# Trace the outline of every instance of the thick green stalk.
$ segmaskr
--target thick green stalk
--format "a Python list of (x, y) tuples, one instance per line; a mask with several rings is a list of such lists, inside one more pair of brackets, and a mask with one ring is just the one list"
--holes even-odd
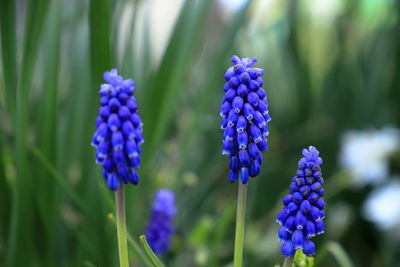
[(119, 253), (120, 267), (129, 267), (128, 251), (127, 246), (127, 240), (125, 212), (125, 202), (124, 185), (122, 184), (119, 189), (115, 192), (116, 210), (117, 227), (118, 243)]
[(293, 256), (289, 256), (291, 257), (286, 257), (282, 267), (292, 267), (294, 258)]
[(246, 207), (247, 189), (247, 184), (242, 184), (239, 180), (238, 185), (239, 183), (238, 190), (237, 210), (236, 225), (235, 239), (234, 260), (234, 267), (241, 267), (243, 262), (243, 250), (244, 236), (245, 214)]

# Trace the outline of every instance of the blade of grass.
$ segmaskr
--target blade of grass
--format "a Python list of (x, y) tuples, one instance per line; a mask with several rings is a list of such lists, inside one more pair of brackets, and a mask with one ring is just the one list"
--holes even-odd
[[(182, 151), (182, 155), (188, 155), (191, 148), (190, 141), (203, 133), (198, 130), (202, 119), (201, 114), (205, 114), (205, 110), (209, 109), (210, 95), (213, 95), (212, 91), (217, 87), (221, 88), (221, 79), (227, 60), (230, 56), (231, 50), (233, 50), (233, 45), (236, 37), (246, 19), (251, 2), (245, 6), (233, 17), (231, 25), (226, 31), (227, 33), (220, 47), (214, 51), (217, 51), (209, 57), (211, 58), (205, 61), (206, 66), (208, 66), (211, 59), (215, 62), (213, 67), (214, 71), (210, 71), (207, 67), (208, 79), (201, 83), (199, 87), (204, 88), (200, 91), (200, 95), (196, 99), (196, 103), (193, 111), (194, 115), (186, 132), (183, 136), (180, 147)], [(178, 172), (182, 172), (183, 166), (189, 166), (188, 161), (190, 161), (190, 157), (182, 157), (181, 161), (177, 163), (180, 165), (177, 169)]]
[[(32, 152), (33, 154), (43, 166), (50, 174), (60, 186), (63, 193), (64, 191), (72, 201), (74, 205), (78, 207), (79, 211), (83, 213), (88, 225), (95, 225), (96, 221), (94, 220), (96, 219), (93, 213), (93, 209), (91, 209), (76, 191), (67, 181), (57, 170), (41, 151), (35, 148)], [(99, 259), (101, 256), (98, 251), (99, 250), (94, 244), (93, 246), (94, 242), (89, 242), (89, 238), (87, 236), (90, 234), (86, 231), (79, 231), (67, 222), (65, 224), (70, 232), (74, 235), (79, 242), (79, 246), (83, 248), (87, 252)], [(112, 198), (109, 196), (109, 192), (102, 183), (101, 187), (107, 201), (106, 202), (110, 210), (114, 211), (115, 207), (114, 207)], [(131, 243), (135, 241), (129, 241), (130, 237), (128, 232), (128, 242)], [(138, 246), (136, 243), (136, 249)]]
[(6, 97), (6, 107), (9, 113), (13, 118), (15, 113), (14, 106), (16, 98), (17, 72), (16, 74), (17, 67), (16, 60), (16, 36), (15, 30), (16, 18), (16, 13), (15, 6), (16, 2), (12, 0), (5, 0), (0, 2), (0, 27), (1, 37), (2, 59), (4, 74), (5, 87)]
[[(16, 103), (16, 123), (15, 127), (16, 139), (15, 143), (17, 178), (13, 194), (12, 211), (7, 261), (7, 266), (26, 266), (34, 262), (32, 255), (34, 249), (32, 242), (31, 236), (33, 232), (33, 223), (23, 223), (33, 221), (32, 215), (32, 202), (31, 179), (29, 176), (27, 156), (27, 134), (28, 130), (29, 98), (30, 87), (40, 39), (49, 4), (47, 0), (41, 1), (29, 1), (26, 12), (24, 44), (20, 74), (18, 81)], [(24, 255), (24, 257), (17, 256)]]
[[(133, 64), (134, 60), (133, 55), (133, 44), (136, 28), (136, 22), (138, 18), (138, 6), (132, 1), (127, 1), (123, 3), (123, 8), (127, 10), (126, 13), (132, 9), (131, 13), (131, 17), (129, 19), (129, 25), (132, 25), (130, 30), (128, 30), (128, 33), (125, 39), (126, 43), (119, 46), (124, 49), (123, 51), (119, 51), (121, 56), (118, 60), (118, 66), (121, 67), (121, 71), (123, 75), (125, 74), (132, 73), (135, 64)], [(137, 77), (134, 77), (135, 81), (137, 81)], [(118, 28), (119, 25), (115, 27)]]
[(145, 252), (147, 256), (150, 260), (152, 263), (154, 267), (165, 267), (165, 266), (159, 259), (155, 254), (149, 245), (148, 246), (147, 240), (145, 235), (143, 235), (139, 237), (139, 238), (141, 242)]
[(102, 74), (107, 70), (112, 67), (113, 61), (111, 37), (110, 35), (111, 31), (111, 5), (110, 0), (90, 0), (90, 11), (89, 15), (90, 23), (90, 52), (91, 70), (92, 84), (97, 88), (100, 84), (102, 80)]
[(135, 67), (135, 75), (136, 73), (140, 74), (135, 78), (138, 79), (138, 84), (144, 84), (148, 81), (151, 68), (151, 44), (150, 31), (151, 33), (150, 16), (149, 5), (144, 5), (143, 12), (143, 19), (142, 28), (141, 33), (142, 31), (141, 39), (139, 39), (141, 42), (140, 51), (137, 52), (134, 59), (138, 62), (136, 65), (141, 67)]
[(103, 201), (101, 201), (101, 194), (98, 185), (99, 178), (101, 180), (100, 168), (94, 164), (94, 150), (90, 145), (92, 136), (94, 132), (94, 124), (98, 107), (98, 89), (102, 81), (103, 73), (114, 66), (113, 42), (114, 38), (111, 34), (112, 30), (111, 25), (113, 10), (112, 0), (91, 0), (89, 3), (89, 32), (90, 44), (89, 48), (90, 58), (90, 71), (91, 81), (88, 87), (85, 91), (86, 95), (84, 109), (86, 114), (84, 118), (80, 118), (80, 123), (83, 131), (81, 136), (75, 136), (76, 138), (81, 139), (82, 143), (80, 154), (83, 160), (82, 165), (82, 176), (86, 179), (80, 184), (82, 192), (85, 196), (85, 201), (92, 207), (99, 206), (94, 216), (97, 222), (86, 229), (96, 235), (94, 242), (98, 242), (97, 248), (102, 251), (109, 251), (109, 253), (102, 253), (101, 258), (93, 260), (94, 262), (101, 263), (105, 265), (114, 265), (116, 250), (117, 246), (113, 246), (113, 250), (109, 248), (109, 243), (114, 242), (114, 232), (102, 232), (106, 223), (104, 215), (107, 211)]
[[(143, 115), (145, 142), (143, 146), (142, 163), (143, 161), (142, 172), (148, 173), (152, 157), (157, 153), (153, 153), (164, 135), (174, 113), (176, 111), (175, 106), (179, 93), (183, 90), (189, 68), (189, 64), (194, 58), (200, 44), (199, 39), (201, 38), (204, 24), (207, 20), (207, 13), (213, 1), (207, 0), (202, 1), (186, 1), (181, 10), (173, 31), (172, 35), (162, 61), (158, 70), (149, 76), (149, 82), (146, 86), (145, 95), (138, 101), (142, 101), (141, 107), (143, 111)], [(150, 194), (152, 180), (148, 180), (146, 184), (142, 185), (142, 189), (144, 193)]]
[(207, 18), (208, 11), (213, 1), (207, 0), (202, 1), (186, 1), (178, 19), (168, 46), (158, 72), (150, 79), (152, 83), (149, 86), (144, 105), (145, 111), (143, 118), (145, 125), (144, 130), (147, 137), (143, 150), (143, 160), (144, 164), (150, 164), (149, 158), (165, 132), (172, 116), (175, 110), (174, 108), (179, 91), (184, 89), (183, 83), (186, 81), (186, 77), (189, 69), (189, 65), (194, 58), (200, 43), (201, 34)]
[[(0, 210), (0, 238), (4, 240), (6, 238), (8, 231), (9, 224), (10, 209), (6, 203), (11, 203), (11, 197), (10, 186), (7, 182), (8, 178), (7, 169), (11, 169), (10, 148), (5, 142), (4, 134), (0, 134), (0, 202), (4, 205)], [(0, 253), (0, 263), (5, 262), (4, 253)]]
[[(38, 130), (37, 135), (37, 146), (50, 161), (54, 166), (55, 162), (55, 136), (52, 131), (57, 128), (56, 124), (57, 110), (57, 101), (58, 79), (59, 67), (61, 28), (61, 1), (54, 1), (50, 7), (49, 14), (47, 32), (44, 36), (44, 48), (46, 52), (44, 56), (46, 62), (43, 74), (45, 75), (41, 103), (37, 119)], [(47, 261), (46, 265), (51, 266), (55, 264), (54, 258), (55, 252), (56, 223), (58, 218), (57, 213), (59, 199), (55, 189), (55, 184), (53, 179), (48, 179), (46, 170), (40, 165), (33, 165), (32, 172), (36, 178), (36, 182), (35, 198), (38, 202), (39, 210), (43, 224), (44, 232), (40, 246), (39, 252), (41, 258)]]
[[(78, 2), (72, 13), (70, 25), (71, 31), (66, 33), (66, 37), (63, 41), (62, 60), (62, 70), (67, 66), (67, 70), (60, 78), (60, 103), (58, 113), (56, 133), (56, 162), (54, 166), (63, 179), (82, 200), (87, 207), (92, 207), (81, 211), (87, 223), (81, 225), (79, 230), (89, 236), (95, 247), (100, 253), (86, 253), (86, 244), (78, 240), (71, 242), (69, 230), (62, 226), (57, 226), (57, 240), (61, 240), (57, 247), (58, 255), (67, 258), (74, 254), (74, 262), (80, 263), (86, 260), (104, 265), (114, 265), (112, 248), (108, 253), (102, 253), (106, 250), (105, 246), (111, 242), (111, 235), (103, 229), (106, 221), (104, 214), (108, 212), (102, 209), (105, 207), (98, 194), (98, 175), (93, 173), (95, 165), (92, 157), (93, 149), (89, 144), (90, 136), (94, 130), (94, 124), (88, 123), (94, 107), (95, 99), (90, 93), (94, 91), (90, 83), (90, 76), (89, 28), (87, 24), (86, 12), (82, 12), (87, 4), (83, 2)], [(60, 203), (71, 201), (69, 195), (64, 191), (62, 186), (57, 185), (55, 195)], [(91, 125), (93, 128), (88, 130)]]

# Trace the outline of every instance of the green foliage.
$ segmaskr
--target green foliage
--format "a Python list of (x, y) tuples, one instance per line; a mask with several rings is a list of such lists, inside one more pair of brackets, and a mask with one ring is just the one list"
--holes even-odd
[(164, 265), (155, 254), (152, 250), (147, 242), (146, 237), (147, 236), (142, 235), (141, 237), (140, 235), (140, 240), (144, 249), (145, 252), (147, 256), (150, 260), (152, 262), (152, 266), (155, 267), (164, 267)]

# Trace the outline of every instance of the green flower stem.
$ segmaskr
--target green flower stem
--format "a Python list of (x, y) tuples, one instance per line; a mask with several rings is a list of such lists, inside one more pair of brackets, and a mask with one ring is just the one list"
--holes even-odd
[(127, 246), (126, 220), (125, 217), (125, 202), (124, 185), (122, 184), (119, 189), (115, 192), (116, 210), (117, 227), (118, 243), (119, 253), (120, 267), (129, 267), (128, 251)]
[(286, 257), (282, 267), (292, 267), (294, 258), (293, 256), (289, 256), (291, 257)]
[[(145, 265), (143, 266), (152, 267), (153, 267), (153, 263), (151, 262), (150, 261), (143, 252), (139, 245), (132, 237), (129, 233), (130, 232), (127, 232), (128, 250), (129, 248), (129, 244), (132, 249), (131, 248), (131, 253), (140, 261)], [(108, 214), (108, 219), (115, 225), (116, 225), (115, 216), (111, 213)], [(109, 190), (107, 187), (106, 190)]]
[(235, 239), (234, 260), (234, 267), (241, 267), (243, 263), (243, 252), (244, 236), (245, 214), (246, 207), (247, 189), (247, 184), (242, 184), (239, 180), (238, 185), (239, 183), (238, 190), (237, 210), (236, 225)]

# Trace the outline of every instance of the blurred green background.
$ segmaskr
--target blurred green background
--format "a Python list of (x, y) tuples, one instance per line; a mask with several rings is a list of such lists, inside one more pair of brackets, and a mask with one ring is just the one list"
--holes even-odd
[[(287, 192), (290, 180), (295, 173), (301, 149), (314, 144), (321, 152), (327, 204), (326, 233), (315, 238), (317, 246), (316, 266), (400, 266), (400, 166), (399, 143), (400, 105), (400, 0), (256, 0), (252, 1), (172, 0), (100, 0), (28, 1), (0, 0), (1, 57), (0, 76), (0, 266), (118, 266), (116, 229), (107, 215), (114, 212), (112, 192), (107, 189), (95, 159), (95, 149), (90, 146), (99, 102), (98, 89), (105, 71), (117, 66), (123, 76), (135, 80), (139, 112), (144, 122), (144, 138), (140, 185), (126, 187), (128, 230), (135, 241), (144, 232), (154, 191), (166, 186), (175, 192), (179, 212), (175, 220), (176, 233), (170, 252), (162, 257), (167, 266), (232, 266), (237, 184), (228, 184), (228, 158), (221, 155), (220, 104), (223, 94), (223, 76), (233, 54), (258, 58), (257, 66), (265, 69), (265, 88), (269, 98), (271, 116), (269, 146), (260, 177), (250, 181), (246, 228), (245, 266), (271, 266), (282, 263), (275, 216), (281, 207), (280, 198)], [(352, 151), (345, 148), (354, 140), (359, 142)], [(132, 255), (134, 266), (144, 266)], [(377, 170), (370, 170), (378, 162)]]

